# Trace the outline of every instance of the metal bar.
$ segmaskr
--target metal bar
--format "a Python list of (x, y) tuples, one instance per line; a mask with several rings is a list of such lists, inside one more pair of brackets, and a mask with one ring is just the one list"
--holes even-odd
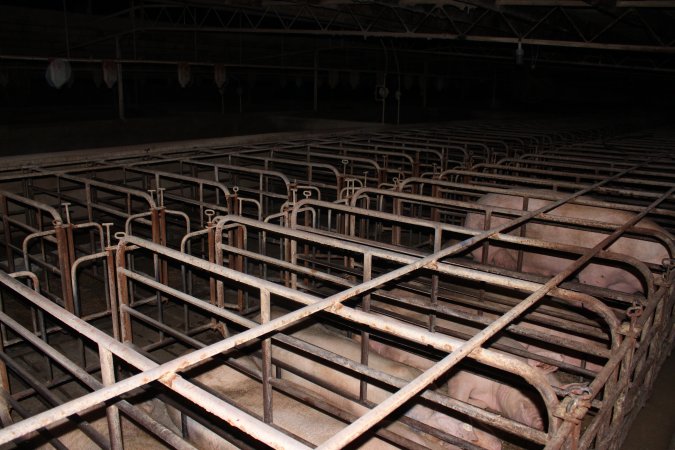
[(392, 38), (403, 37), (414, 39), (449, 41), (459, 39), (469, 41), (517, 45), (519, 41), (524, 45), (571, 48), (595, 49), (602, 50), (671, 54), (675, 52), (675, 47), (652, 45), (613, 43), (585, 42), (551, 39), (522, 38), (506, 36), (497, 36), (469, 34), (465, 33), (461, 35), (446, 32), (430, 33), (424, 33), (420, 32), (410, 33), (383, 31), (371, 31), (343, 30), (335, 29), (328, 31), (312, 29), (297, 29), (281, 30), (273, 28), (260, 28), (256, 29), (242, 28), (234, 28), (226, 29), (209, 27), (197, 29), (187, 26), (179, 27), (141, 27), (138, 31), (153, 31), (174, 32), (178, 30), (183, 31), (197, 31), (211, 33), (271, 34), (304, 35), (323, 35), (327, 33), (334, 36), (368, 38)]
[[(123, 450), (122, 432), (119, 411), (115, 405), (111, 405), (106, 408), (106, 414), (108, 425), (110, 444), (111, 450)], [(98, 349), (99, 353), (101, 371), (101, 375), (104, 386), (108, 386), (115, 383), (115, 368), (112, 353), (100, 345)]]
[[(103, 384), (83, 369), (71, 361), (66, 357), (28, 331), (17, 322), (6, 314), (0, 311), (0, 322), (4, 325), (9, 327), (16, 333), (32, 345), (47, 355), (58, 364), (91, 388), (96, 389), (103, 387)], [(116, 404), (120, 410), (131, 417), (149, 431), (177, 449), (190, 450), (194, 448), (178, 437), (162, 425), (153, 420), (126, 401), (121, 401)]]
[[(4, 274), (0, 272), (0, 282), (13, 291), (31, 301), (69, 326), (87, 335), (100, 344), (104, 344), (113, 354), (140, 368), (143, 372), (51, 409), (0, 430), (0, 442), (7, 443), (34, 430), (53, 424), (67, 417), (97, 405), (153, 381), (158, 380), (191, 401), (195, 401), (208, 410), (235, 427), (244, 428), (246, 432), (276, 448), (307, 448), (274, 429), (257, 421), (228, 404), (205, 392), (179, 377), (176, 372), (189, 367), (221, 352), (221, 346), (229, 348), (238, 345), (239, 339), (230, 338), (219, 343), (183, 356), (162, 365), (158, 365), (111, 338), (90, 325), (72, 316), (65, 316), (59, 313), (58, 307), (43, 299), (28, 288), (14, 281)], [(272, 321), (266, 328), (272, 328), (279, 323), (290, 323), (285, 319)], [(256, 330), (249, 333), (254, 334), (261, 330)]]
[[(442, 375), (473, 351), (540, 300), (553, 288), (591, 259), (596, 251), (607, 247), (619, 237), (624, 229), (636, 223), (649, 212), (645, 210), (609, 236), (580, 258), (548, 281), (545, 285), (470, 339), (396, 393), (389, 397), (372, 410), (322, 444), (319, 448), (327, 450), (341, 448), (352, 441), (356, 436), (370, 428)], [(654, 207), (665, 198), (675, 192), (675, 187), (651, 205)], [(581, 193), (576, 193), (573, 197)]]

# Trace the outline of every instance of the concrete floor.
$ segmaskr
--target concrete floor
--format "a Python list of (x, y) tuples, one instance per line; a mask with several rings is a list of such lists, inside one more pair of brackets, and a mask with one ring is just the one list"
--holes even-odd
[(664, 364), (654, 386), (654, 391), (635, 421), (621, 450), (675, 450), (675, 382), (675, 354), (671, 354)]
[(367, 126), (367, 123), (289, 114), (280, 115), (253, 113), (240, 115), (236, 114), (220, 115), (222, 114), (193, 113), (156, 118), (133, 118), (125, 121), (113, 120), (98, 120), (4, 124), (0, 122), (0, 156), (20, 155), (95, 148), (132, 145), (171, 141), (293, 131), (313, 131), (321, 129), (351, 128)]

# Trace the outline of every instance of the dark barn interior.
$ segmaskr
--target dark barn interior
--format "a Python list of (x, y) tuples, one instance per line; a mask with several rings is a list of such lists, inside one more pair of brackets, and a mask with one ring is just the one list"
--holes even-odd
[(675, 292), (675, 0), (110, 0), (0, 0), (0, 448), (113, 449), (548, 449), (675, 449), (675, 409), (672, 388)]

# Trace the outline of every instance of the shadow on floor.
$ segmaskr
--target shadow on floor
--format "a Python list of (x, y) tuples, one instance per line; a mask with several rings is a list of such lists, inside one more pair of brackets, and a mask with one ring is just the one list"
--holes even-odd
[(675, 450), (675, 355), (671, 353), (670, 357), (664, 363), (656, 382), (651, 396), (635, 420), (621, 450)]

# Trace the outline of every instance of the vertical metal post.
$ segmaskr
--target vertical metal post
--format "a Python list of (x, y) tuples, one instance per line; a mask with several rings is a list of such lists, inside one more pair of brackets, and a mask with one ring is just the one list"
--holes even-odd
[(122, 70), (122, 65), (120, 61), (121, 57), (121, 51), (118, 37), (116, 37), (115, 41), (117, 64), (117, 72), (118, 78), (117, 82), (118, 102), (118, 111), (120, 120), (125, 120), (124, 101), (123, 77)]
[[(524, 255), (522, 248), (519, 248), (517, 256), (517, 260), (516, 271), (522, 271), (522, 267), (523, 263)], [(524, 211), (528, 211), (529, 207), (529, 199), (527, 196), (523, 196), (523, 200), (522, 209)], [(520, 237), (526, 237), (526, 228), (527, 224), (525, 223), (519, 228), (519, 233)]]
[(62, 5), (63, 3), (64, 23), (65, 39), (66, 51), (66, 55), (69, 59), (71, 55), (70, 52), (69, 31), (69, 29), (67, 15), (67, 9), (66, 0), (63, 0)]
[[(215, 263), (219, 265), (223, 265), (221, 245), (222, 239), (218, 239), (215, 232), (217, 228), (212, 220), (214, 213), (212, 210), (206, 210), (208, 219), (206, 227), (207, 229), (207, 250), (209, 262)], [(222, 281), (216, 279), (210, 276), (209, 281), (210, 296), (209, 300), (212, 305), (224, 308), (224, 291), (225, 287)], [(228, 330), (226, 323), (222, 321), (217, 321), (214, 317), (211, 320), (211, 327), (219, 332), (224, 337), (230, 336)]]
[(132, 30), (132, 38), (133, 58), (136, 59), (137, 57), (137, 53), (136, 30), (136, 24), (135, 15), (136, 9), (135, 4), (135, 0), (131, 0), (130, 15)]
[[(229, 244), (237, 248), (245, 249), (245, 244), (243, 238), (243, 231), (241, 227), (234, 227), (228, 234), (228, 240)], [(233, 194), (230, 196), (228, 209), (232, 215), (241, 215), (241, 203), (238, 194), (239, 189), (237, 185), (232, 187)], [(245, 271), (243, 256), (235, 254), (229, 254), (229, 267), (234, 270), (244, 273)], [(239, 311), (244, 311), (244, 291), (238, 286), (236, 296), (237, 307)]]
[(396, 124), (399, 125), (400, 123), (400, 119), (401, 99), (401, 95), (400, 78), (399, 80), (399, 84), (398, 89), (395, 93), (395, 97), (397, 104), (397, 109)]
[[(163, 204), (162, 194), (163, 188), (158, 188), (158, 200), (160, 206), (151, 210), (152, 232), (152, 241), (161, 245), (166, 245), (166, 219), (165, 208)], [(161, 259), (155, 255), (154, 258), (154, 262), (158, 270), (159, 281), (165, 284), (168, 282), (168, 266), (166, 261)]]
[[(119, 411), (116, 406), (112, 405), (106, 408), (106, 413), (108, 425), (111, 450), (123, 450), (122, 433)], [(109, 386), (115, 383), (114, 363), (112, 353), (107, 349), (101, 345), (98, 346), (99, 351), (101, 371), (102, 381), (105, 386)]]
[(496, 108), (497, 104), (496, 94), (497, 92), (497, 80), (496, 71), (493, 75), (492, 90), (492, 95), (491, 106), (493, 109)]
[[(215, 228), (214, 226), (213, 237), (213, 244), (208, 243), (213, 248), (214, 262), (222, 267), (224, 264), (224, 257), (222, 248), (222, 244), (223, 234), (222, 232), (217, 234), (215, 232)], [(225, 303), (225, 287), (223, 282), (219, 278), (216, 282), (216, 305), (223, 308)]]
[[(396, 224), (392, 224), (391, 243), (394, 245), (400, 245), (401, 241), (401, 226)], [(402, 211), (402, 204), (400, 198), (395, 198), (392, 203), (392, 213), (396, 215), (400, 216)], [(399, 180), (395, 180), (395, 182), (397, 185)]]
[[(433, 307), (437, 306), (438, 304), (439, 277), (437, 272), (433, 272), (432, 279), (430, 295), (430, 302)], [(441, 250), (442, 238), (442, 228), (438, 225), (434, 227), (434, 239), (433, 252), (436, 253)], [(431, 310), (434, 311), (429, 316), (429, 332), (435, 332), (436, 321), (436, 317), (435, 310)]]
[[(214, 215), (212, 210), (208, 210), (204, 213), (208, 217), (206, 226), (208, 230), (207, 233), (207, 249), (208, 261), (212, 263), (216, 262), (215, 254), (216, 254), (215, 230), (215, 226), (212, 220), (213, 215)], [(218, 297), (217, 295), (216, 280), (212, 275), (209, 279), (210, 303), (213, 305), (223, 306), (216, 302)], [(215, 326), (215, 319), (213, 319), (213, 323)]]
[[(166, 246), (167, 244), (167, 228), (166, 208), (164, 207), (163, 192), (163, 188), (158, 189), (161, 200), (162, 206), (159, 212), (160, 226), (160, 244)], [(161, 259), (161, 270), (160, 274), (162, 283), (168, 285), (169, 280), (168, 271), (168, 263), (165, 259)]]
[[(262, 341), (262, 373), (263, 395), (263, 418), (265, 423), (271, 423), (273, 419), (272, 399), (273, 391), (270, 382), (272, 375), (272, 361), (271, 363), (272, 354), (271, 339), (268, 338)], [(270, 321), (271, 315), (270, 292), (265, 289), (260, 289), (260, 305), (261, 323), (263, 324)]]
[[(193, 19), (193, 25), (195, 30), (193, 33), (193, 45), (194, 61), (198, 61), (198, 41), (197, 43), (198, 35), (197, 30), (198, 26), (197, 15), (197, 8), (194, 8), (192, 13)], [(190, 9), (188, 6), (187, 8), (188, 12)]]
[[(246, 249), (246, 244), (244, 241), (244, 235), (242, 227), (237, 227), (234, 231), (234, 237), (235, 239), (234, 244), (237, 248)], [(239, 311), (244, 311), (246, 307), (244, 300), (245, 300), (244, 290), (239, 287), (237, 294), (237, 305)], [(235, 270), (246, 273), (245, 261), (242, 255), (237, 255), (235, 258)]]
[[(0, 359), (0, 389), (4, 390), (8, 395), (10, 392), (10, 383), (6, 365), (4, 361)], [(0, 352), (5, 353), (5, 341), (7, 333), (4, 323), (0, 322)], [(5, 418), (11, 418), (9, 407), (4, 396), (3, 397), (4, 401), (0, 401), (0, 417)], [(2, 294), (0, 292), (0, 309), (4, 311)], [(3, 423), (3, 427), (9, 425), (9, 423)]]
[[(293, 265), (297, 265), (297, 239), (289, 239), (291, 240), (286, 240), (287, 244), (288, 252), (287, 257), (287, 261), (290, 261)], [(297, 272), (287, 272), (287, 274), (290, 274), (290, 289), (297, 290)]]
[[(382, 97), (381, 123), (385, 124), (386, 112), (386, 100), (388, 96), (387, 85), (387, 76), (386, 67), (383, 75), (382, 84), (384, 91), (385, 89), (385, 93)], [(386, 53), (385, 56), (386, 58)]]
[[(2, 214), (3, 229), (4, 233), (5, 245), (5, 252), (7, 260), (8, 267), (9, 273), (16, 271), (14, 262), (14, 258), (13, 251), (10, 244), (12, 243), (9, 216), (9, 208), (7, 199), (3, 194), (0, 198), (0, 211)], [(24, 270), (30, 271), (29, 262)]]
[[(120, 334), (121, 342), (128, 343), (132, 343), (132, 328), (130, 315), (122, 306), (129, 306), (129, 288), (127, 276), (123, 272), (118, 269), (122, 268), (126, 268), (125, 258), (126, 256), (126, 245), (118, 245), (115, 264), (116, 268), (117, 287), (118, 301), (115, 307), (119, 309), (120, 319)], [(124, 235), (121, 233), (115, 235), (116, 238), (120, 239)]]
[(71, 271), (71, 264), (70, 245), (68, 241), (68, 234), (66, 230), (70, 225), (65, 225), (60, 222), (55, 221), (54, 224), (55, 235), (57, 243), (57, 249), (61, 282), (62, 292), (64, 307), (68, 312), (75, 313), (72, 288)]
[(427, 105), (427, 89), (428, 81), (427, 83), (428, 77), (428, 61), (424, 61), (424, 67), (423, 80), (421, 85), (422, 91), (422, 96), (423, 102), (422, 106), (426, 109)]
[[(309, 246), (306, 241), (303, 247), (304, 263), (304, 267), (309, 267), (308, 260), (309, 262)], [(311, 222), (310, 215), (309, 211), (305, 211), (304, 216), (304, 226), (308, 228), (311, 226)], [(304, 284), (308, 286), (311, 284), (311, 280), (307, 277), (304, 277)], [(309, 198), (310, 191), (304, 191), (305, 198)], [(352, 262), (353, 264), (353, 259)]]
[[(607, 380), (603, 389), (606, 396), (612, 395), (619, 386), (629, 386), (631, 378), (637, 373), (634, 359), (638, 337), (631, 325), (631, 329), (625, 338), (634, 342), (624, 356), (617, 369), (615, 369)], [(615, 434), (610, 429), (623, 421), (627, 398), (626, 397), (627, 393), (625, 389), (617, 398), (612, 407), (611, 415), (608, 413), (606, 421), (598, 427), (596, 442), (601, 446), (605, 445), (605, 448), (610, 448)], [(646, 321), (641, 332), (648, 334), (649, 325)], [(645, 383), (644, 379), (634, 381), (638, 383)], [(649, 344), (643, 341), (644, 346)]]
[(315, 113), (318, 112), (318, 52), (319, 51), (315, 50), (314, 55), (314, 66), (313, 73), (314, 77), (313, 92), (313, 110)]
[[(361, 331), (361, 364), (368, 366), (369, 352), (369, 333), (366, 331)], [(372, 274), (372, 255), (369, 253), (364, 253), (363, 258), (363, 278), (362, 282), (370, 281)], [(360, 380), (360, 400), (367, 400), (367, 389), (368, 383), (364, 380)], [(362, 309), (365, 313), (370, 311), (370, 303), (371, 295), (368, 294), (363, 296)]]
[(114, 255), (116, 247), (108, 245), (105, 250), (106, 254), (106, 266), (107, 271), (110, 306), (113, 325), (113, 337), (118, 340), (120, 340), (120, 324), (118, 304), (117, 300), (115, 268), (115, 260)]

